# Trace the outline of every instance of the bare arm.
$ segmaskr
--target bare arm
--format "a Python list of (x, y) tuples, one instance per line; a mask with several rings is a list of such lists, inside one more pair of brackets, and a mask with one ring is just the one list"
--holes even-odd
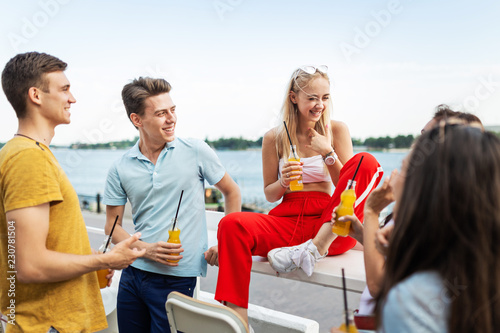
[[(112, 241), (115, 245), (121, 241), (130, 237), (129, 233), (123, 229), (122, 224), (125, 205), (121, 206), (106, 206), (106, 215), (105, 234), (109, 235), (113, 226), (115, 220), (117, 215), (119, 217), (116, 225), (114, 231), (113, 229)], [(140, 248), (139, 244), (134, 244), (135, 247)]]
[(375, 236), (379, 228), (378, 219), (379, 215), (365, 209), (364, 218), (364, 257), (367, 286), (372, 297), (376, 297), (380, 290), (384, 273), (385, 258), (375, 249)]
[[(264, 183), (264, 191), (266, 198), (269, 202), (275, 202), (282, 198), (286, 191), (290, 182), (293, 178), (282, 179), (282, 184), (278, 178), (279, 168), (279, 161), (275, 143), (275, 129), (272, 129), (265, 134), (263, 139), (262, 148), (263, 177)], [(285, 162), (284, 168), (290, 169), (294, 168), (295, 172), (297, 172), (296, 178), (299, 178), (298, 172), (301, 172), (301, 163), (297, 162)]]
[[(214, 186), (221, 191), (224, 196), (225, 200), (225, 213), (226, 215), (233, 212), (241, 212), (241, 197), (240, 190), (238, 186), (230, 176), (226, 173), (222, 179)], [(218, 248), (216, 244), (203, 253), (208, 264), (213, 265), (218, 265)]]
[(19, 209), (7, 212), (6, 217), (8, 221), (15, 221), (16, 231), (15, 237), (16, 243), (16, 267), (18, 280), (25, 283), (42, 283), (63, 281), (71, 279), (96, 270), (105, 268), (120, 269), (127, 267), (138, 257), (144, 255), (144, 251), (133, 250), (129, 248), (141, 235), (137, 234), (117, 245), (112, 251), (102, 254), (80, 255), (56, 252), (46, 248), (46, 241), (49, 229), (49, 214), (50, 204), (46, 203), (38, 206)]
[[(349, 131), (347, 127), (344, 123), (332, 120), (330, 124), (332, 129), (332, 140), (334, 149), (338, 157), (337, 161), (332, 165), (328, 167), (329, 172), (333, 183), (336, 187), (339, 179), (340, 172), (343, 166), (353, 155), (353, 151), (352, 142)], [(326, 153), (321, 155), (325, 156)]]
[(233, 212), (237, 212), (241, 211), (241, 196), (239, 187), (229, 175), (227, 172), (226, 172), (222, 179), (214, 186), (221, 191), (224, 196), (225, 200), (225, 211), (226, 215)]
[(395, 175), (394, 170), (390, 177), (386, 178), (382, 186), (374, 190), (369, 196), (365, 205), (364, 214), (364, 257), (366, 274), (367, 286), (372, 296), (376, 297), (380, 290), (384, 274), (385, 258), (376, 248), (375, 240), (379, 227), (379, 215), (382, 210), (394, 200), (394, 198), (390, 184), (390, 178)]
[[(180, 254), (183, 250), (180, 244), (167, 243), (166, 240), (155, 243), (148, 243), (138, 239), (132, 245), (139, 250), (145, 250), (144, 257), (169, 266), (178, 266), (178, 263), (167, 262), (167, 259), (174, 260), (179, 260), (183, 257)], [(117, 215), (119, 216), (117, 223), (112, 236), (112, 242), (115, 244), (131, 236), (129, 234), (122, 226), (123, 217), (125, 205), (117, 206), (112, 206), (108, 205), (106, 208), (106, 220), (105, 233), (109, 235)]]
[(337, 121), (331, 121), (333, 140), (333, 145), (341, 163), (343, 165), (350, 159), (354, 156), (352, 142), (348, 127), (345, 123)]

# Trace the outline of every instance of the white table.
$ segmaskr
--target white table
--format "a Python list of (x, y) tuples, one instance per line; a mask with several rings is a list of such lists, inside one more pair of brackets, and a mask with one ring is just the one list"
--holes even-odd
[[(353, 249), (341, 255), (327, 257), (316, 263), (313, 274), (310, 278), (300, 269), (290, 273), (284, 274), (279, 274), (279, 277), (340, 289), (342, 289), (342, 274), (341, 270), (343, 267), (345, 272), (346, 288), (348, 291), (361, 294), (366, 286), (366, 278), (364, 264), (363, 251)], [(218, 223), (225, 214), (218, 212), (207, 211), (208, 240), (209, 246), (217, 245), (217, 227)], [(275, 276), (277, 275), (268, 262), (267, 258), (255, 256), (253, 258), (252, 272)]]

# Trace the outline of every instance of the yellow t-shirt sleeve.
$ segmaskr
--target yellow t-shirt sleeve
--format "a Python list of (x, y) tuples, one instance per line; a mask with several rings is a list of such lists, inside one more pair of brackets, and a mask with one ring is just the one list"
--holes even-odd
[(59, 185), (59, 168), (54, 166), (48, 155), (44, 151), (35, 148), (23, 150), (13, 156), (4, 166), (2, 174), (4, 185), (4, 196), (5, 212), (11, 211), (16, 209), (36, 206), (46, 203), (62, 201), (63, 197)]

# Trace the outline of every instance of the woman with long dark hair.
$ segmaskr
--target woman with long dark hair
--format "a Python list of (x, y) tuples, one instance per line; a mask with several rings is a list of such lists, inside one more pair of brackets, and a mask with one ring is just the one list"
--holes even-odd
[(500, 326), (500, 139), (493, 134), (475, 127), (442, 123), (437, 127), (425, 132), (417, 141), (409, 157), (404, 161), (400, 176), (404, 181), (401, 197), (396, 200), (395, 228), (391, 237), (386, 264), (386, 273), (381, 291), (377, 298), (377, 315), (380, 327), (386, 332), (497, 332)]

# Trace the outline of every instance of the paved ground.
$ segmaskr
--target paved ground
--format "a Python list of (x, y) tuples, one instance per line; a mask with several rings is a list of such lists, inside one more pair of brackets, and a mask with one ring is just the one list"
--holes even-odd
[[(297, 281), (289, 280), (260, 274), (252, 273), (250, 291), (250, 302), (271, 309), (288, 313), (315, 320), (320, 324), (320, 332), (329, 332), (330, 327), (340, 325), (342, 321), (343, 307), (343, 296), (340, 290), (320, 286)], [(214, 293), (217, 279), (218, 268), (209, 266), (208, 269), (207, 277), (201, 279), (201, 290)], [(104, 215), (100, 215), (84, 212), (84, 216), (87, 226), (102, 228), (104, 227)], [(102, 242), (104, 236), (90, 232), (89, 235), (90, 241), (93, 248), (98, 248)], [(351, 309), (357, 308), (359, 303), (359, 294), (348, 293), (348, 304)], [(130, 232), (133, 232), (133, 226), (132, 221), (128, 219), (124, 221), (124, 228)]]

